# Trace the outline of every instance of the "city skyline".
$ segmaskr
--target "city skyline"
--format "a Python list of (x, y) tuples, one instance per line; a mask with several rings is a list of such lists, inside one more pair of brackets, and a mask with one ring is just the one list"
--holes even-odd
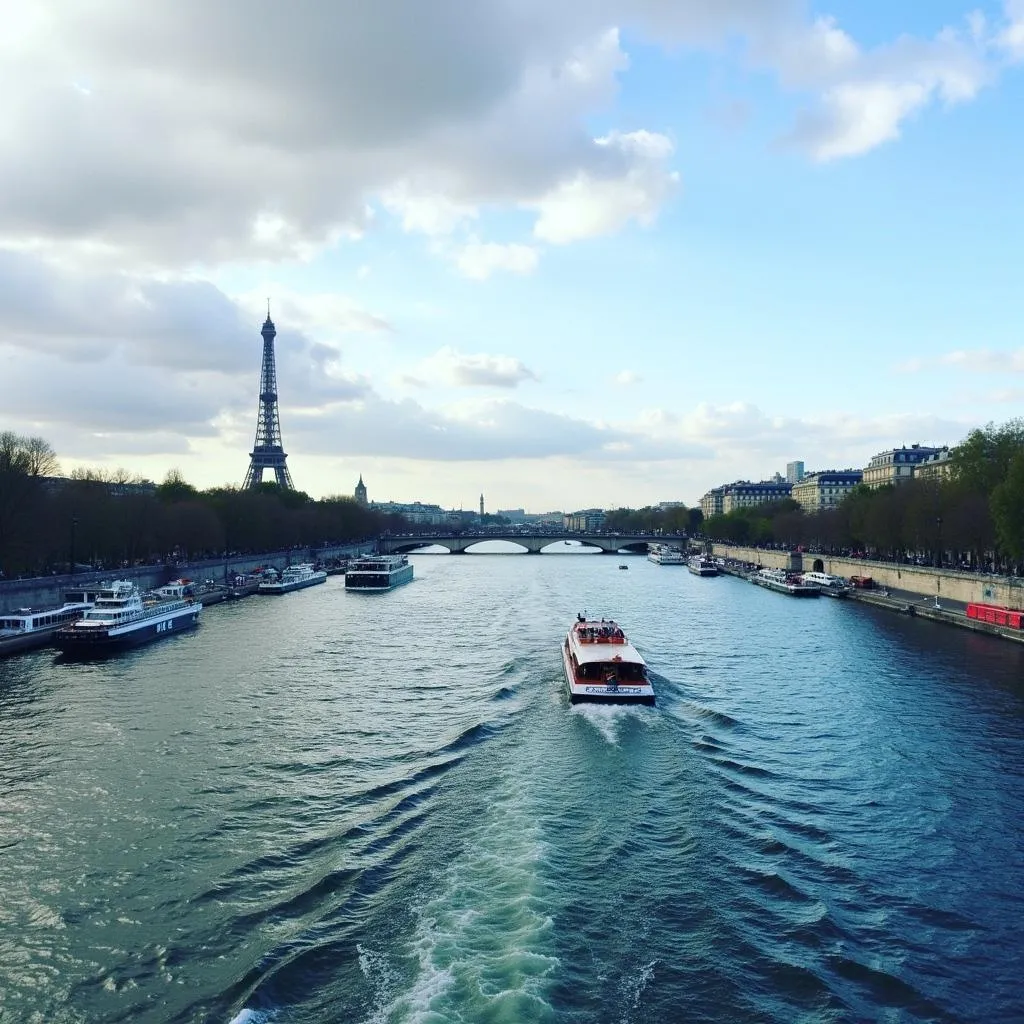
[(905, 444), (956, 445), (973, 427), (1011, 418), (1024, 398), (1023, 298), (1015, 280), (1024, 230), (1024, 139), (1013, 129), (1024, 98), (1024, 0), (906, 5), (863, 2), (604, 0), (490, 5), (308, 2), (291, 12), (272, 3), (200, 5), (99, 0), (86, 15), (69, 0), (49, 0), (9, 12), (5, 34), (4, 187), (0, 192), (0, 428), (48, 439), (64, 467), (122, 468), (158, 481), (174, 468), (199, 488), (243, 482), (252, 446), (267, 295), (274, 305), (281, 435), (294, 485), (316, 497), (351, 493), (361, 473), (372, 496), (466, 507), (561, 510), (698, 501), (726, 481), (768, 479), (798, 459), (810, 470), (865, 465), (874, 453)]

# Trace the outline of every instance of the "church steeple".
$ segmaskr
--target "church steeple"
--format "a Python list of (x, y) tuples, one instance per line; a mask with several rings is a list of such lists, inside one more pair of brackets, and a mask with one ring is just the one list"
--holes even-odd
[(356, 486), (354, 493), (355, 500), (361, 505), (366, 506), (368, 503), (367, 494), (367, 490), (360, 473), (358, 484)]

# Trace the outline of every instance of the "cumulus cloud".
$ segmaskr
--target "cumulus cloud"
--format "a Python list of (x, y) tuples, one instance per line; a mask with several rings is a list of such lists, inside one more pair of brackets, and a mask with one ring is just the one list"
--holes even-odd
[(787, 140), (822, 162), (862, 154), (899, 137), (905, 121), (936, 101), (949, 105), (970, 100), (992, 79), (993, 69), (987, 61), (985, 40), (977, 38), (969, 25), (967, 33), (945, 29), (930, 41), (904, 37), (893, 43), (865, 53), (832, 23), (817, 32), (819, 59), (799, 60), (783, 51), (781, 67), (782, 79), (821, 89), (818, 106), (803, 113)]
[(673, 151), (672, 143), (666, 136), (644, 130), (625, 134), (613, 133), (595, 140), (597, 145), (617, 154), (629, 168), (624, 172), (602, 176), (592, 171), (580, 171), (572, 179), (563, 181), (531, 205), (536, 207), (539, 215), (534, 228), (535, 237), (558, 244), (614, 233), (631, 220), (649, 225), (680, 180), (678, 173), (667, 169), (666, 164)]
[(394, 457), (443, 461), (489, 461), (518, 458), (545, 458), (556, 455), (601, 456), (607, 444), (628, 437), (624, 432), (502, 399), (487, 400), (448, 410), (432, 410), (410, 399), (395, 402), (374, 394), (361, 401), (340, 404), (311, 417), (293, 417), (291, 428), (292, 444), (311, 454), (336, 454), (336, 437), (346, 437), (345, 452), (353, 456)]
[[(907, 39), (866, 52), (831, 19), (806, 20), (797, 0), (564, 0), (507, 0), (467, 5), (457, 0), (381, 0), (373, 4), (309, 0), (285, 8), (273, 0), (150, 0), (97, 0), (86, 8), (72, 0), (44, 0), (7, 13), (0, 48), (0, 137), (8, 141), (0, 171), (0, 239), (87, 259), (128, 257), (160, 266), (269, 258), (308, 258), (319, 247), (372, 228), (375, 207), (396, 216), (406, 230), (440, 236), (477, 221), (486, 207), (535, 210), (535, 237), (558, 244), (617, 230), (630, 220), (649, 222), (678, 187), (672, 144), (662, 133), (638, 125), (595, 137), (586, 128), (593, 114), (609, 109), (629, 62), (618, 33), (621, 26), (666, 46), (719, 47), (735, 38), (745, 39), (748, 61), (776, 73), (784, 86), (821, 96), (820, 107), (801, 121), (792, 138), (820, 160), (853, 155), (895, 137), (905, 119), (933, 101), (956, 102), (971, 98), (987, 79), (983, 48), (969, 33), (944, 32), (931, 41)], [(1021, 0), (1009, 0), (999, 45), (1020, 53)]]
[(488, 278), (497, 271), (504, 271), (518, 274), (529, 274), (535, 270), (539, 259), (538, 250), (534, 247), (516, 243), (505, 244), (470, 241), (461, 247), (455, 254), (455, 263), (461, 273), (470, 278), (481, 280)]
[(996, 44), (1013, 61), (1024, 61), (1024, 0), (1005, 0), (1004, 10), (1006, 22), (1002, 29), (997, 33)]
[(524, 382), (538, 379), (537, 375), (519, 359), (505, 355), (463, 354), (451, 347), (446, 346), (420, 362), (409, 375), (403, 376), (402, 381), (422, 388), (437, 384), (455, 387), (490, 387), (513, 388)]

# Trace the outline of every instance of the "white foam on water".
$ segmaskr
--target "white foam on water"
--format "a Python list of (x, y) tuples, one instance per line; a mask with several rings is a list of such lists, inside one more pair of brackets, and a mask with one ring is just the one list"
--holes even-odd
[(416, 972), (400, 993), (395, 991), (396, 971), (375, 954), (360, 950), (360, 966), (376, 988), (376, 1009), (366, 1024), (389, 1024), (446, 1020), (470, 1021), (487, 1019), (542, 1020), (555, 1017), (544, 996), (559, 962), (553, 954), (552, 920), (546, 911), (549, 902), (539, 868), (546, 853), (521, 777), (510, 778), (488, 807), (486, 816), (467, 838), (462, 855), (438, 873), (436, 884), (414, 910), (417, 923), (408, 948)]
[(603, 705), (588, 703), (581, 703), (571, 706), (571, 712), (582, 718), (598, 732), (610, 745), (617, 746), (623, 727), (631, 720), (647, 726), (654, 720), (651, 708), (618, 704)]
[(267, 1024), (274, 1019), (277, 1015), (276, 1011), (257, 1010), (247, 1008), (240, 1011), (228, 1024)]
[[(653, 978), (657, 960), (652, 960), (641, 967), (635, 976), (630, 976), (625, 979), (623, 986), (629, 1002), (629, 1010), (635, 1010), (639, 1008), (641, 995)], [(629, 1012), (623, 1018), (623, 1024), (628, 1024)]]

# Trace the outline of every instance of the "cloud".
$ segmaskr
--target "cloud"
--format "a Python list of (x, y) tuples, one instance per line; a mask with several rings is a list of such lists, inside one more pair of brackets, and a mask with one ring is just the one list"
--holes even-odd
[[(161, 266), (259, 259), (308, 258), (316, 248), (371, 228), (374, 197), (408, 229), (437, 235), (473, 218), (481, 204), (514, 205), (589, 172), (603, 178), (631, 172), (628, 153), (614, 161), (584, 128), (585, 118), (612, 99), (626, 60), (610, 22), (574, 3), (560, 12), (537, 0), (476, 5), (437, 0), (426, 10), (414, 0), (383, 0), (373, 5), (304, 0), (287, 12), (272, 0), (152, 1), (144, 17), (130, 0), (97, 0), (87, 13), (71, 0), (42, 0), (40, 14), (0, 40), (0, 137), (12, 140), (0, 169), (0, 239), (86, 257), (130, 258)], [(74, 166), (74, 187), (69, 189), (66, 168)]]
[[(739, 466), (742, 476), (757, 471), (752, 467), (776, 461), (781, 469), (785, 462), (797, 457), (821, 468), (864, 465), (875, 452), (891, 446), (896, 438), (912, 438), (916, 441), (948, 443), (963, 436), (970, 427), (961, 422), (932, 415), (894, 414), (876, 417), (863, 417), (845, 413), (824, 417), (801, 417), (773, 414), (748, 401), (720, 405), (701, 403), (682, 413), (660, 409), (644, 410), (627, 428), (651, 445), (682, 446), (699, 442), (704, 444), (716, 460)], [(644, 444), (636, 446), (642, 457)], [(722, 483), (729, 477), (724, 471)]]
[(800, 0), (503, 0), (468, 5), (458, 0), (301, 1), (287, 8), (273, 0), (151, 0), (142, 6), (132, 0), (40, 0), (7, 13), (0, 48), (0, 138), (6, 141), (0, 172), (0, 242), (87, 262), (170, 268), (259, 260), (308, 259), (321, 248), (376, 228), (375, 210), (396, 217), (404, 229), (436, 237), (458, 232), (493, 210), (527, 210), (536, 216), (533, 237), (556, 245), (614, 232), (630, 222), (650, 223), (679, 189), (672, 144), (664, 134), (638, 124), (595, 137), (588, 125), (611, 114), (620, 80), (630, 66), (619, 29), (666, 48), (724, 50), (817, 102), (788, 138), (820, 161), (859, 154), (898, 136), (907, 119), (930, 105), (970, 100), (992, 75), (991, 47), (1020, 57), (1024, 28), (1021, 0), (1009, 0), (997, 40), (983, 38), (976, 18), (963, 33), (945, 30), (929, 41), (906, 38), (865, 51), (830, 18), (809, 19)]
[(862, 154), (899, 137), (905, 121), (937, 100), (949, 105), (970, 100), (992, 79), (993, 70), (986, 61), (984, 43), (951, 30), (945, 30), (931, 41), (904, 38), (865, 54), (850, 41), (822, 44), (835, 60), (821, 62), (818, 68), (783, 63), (783, 77), (822, 87), (820, 103), (802, 115), (786, 140), (809, 153), (814, 159), (823, 162)]
[(898, 372), (913, 373), (931, 369), (952, 368), (970, 373), (1002, 375), (1024, 373), (1024, 348), (1011, 351), (1004, 351), (984, 349), (974, 350), (956, 350), (930, 358), (916, 358), (899, 363), (896, 368)]
[(617, 232), (631, 219), (645, 225), (652, 223), (659, 209), (678, 184), (680, 175), (665, 166), (673, 151), (672, 143), (666, 136), (644, 130), (625, 134), (613, 133), (595, 140), (598, 145), (622, 157), (630, 166), (625, 172), (603, 177), (589, 171), (581, 171), (573, 179), (562, 182), (534, 203), (539, 215), (534, 228), (534, 236), (545, 241), (560, 244)]
[(530, 246), (515, 243), (505, 244), (471, 241), (462, 246), (455, 254), (455, 263), (462, 274), (473, 279), (482, 280), (487, 278), (497, 271), (504, 271), (520, 274), (530, 274), (535, 270), (539, 259), (538, 249)]
[(997, 47), (1006, 53), (1009, 58), (1014, 61), (1024, 61), (1024, 0), (1006, 0), (1004, 7), (1006, 23), (997, 36), (995, 42)]
[(940, 365), (952, 367), (970, 372), (993, 374), (1024, 373), (1024, 348), (1013, 351), (977, 350), (957, 350), (941, 356), (939, 360)]
[(545, 458), (557, 455), (601, 457), (607, 444), (628, 437), (621, 431), (502, 399), (487, 400), (444, 411), (429, 409), (410, 399), (395, 402), (374, 394), (361, 401), (340, 404), (315, 415), (290, 418), (291, 445), (310, 454), (338, 454), (338, 438), (345, 438), (344, 449), (347, 456), (369, 456), (444, 461), (489, 461), (518, 458)]
[(641, 383), (644, 378), (638, 372), (631, 370), (622, 370), (614, 375), (612, 379), (614, 384), (629, 386)]
[(439, 384), (455, 387), (490, 387), (513, 388), (524, 382), (540, 378), (519, 359), (504, 355), (464, 354), (450, 347), (444, 347), (418, 364), (409, 375), (403, 377), (403, 381), (418, 387), (426, 387), (432, 384)]

